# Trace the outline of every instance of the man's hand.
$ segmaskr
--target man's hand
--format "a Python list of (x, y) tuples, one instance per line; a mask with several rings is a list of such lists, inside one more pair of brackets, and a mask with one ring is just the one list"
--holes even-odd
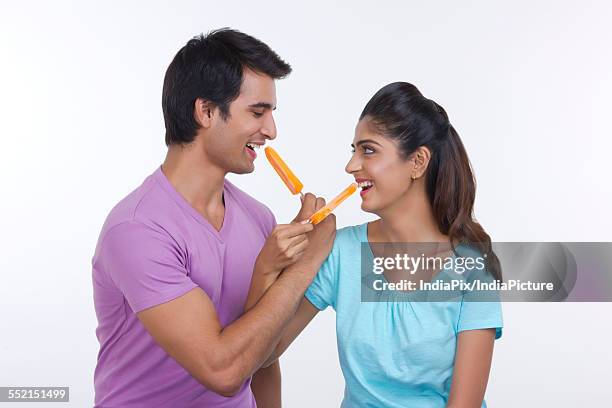
[[(335, 216), (331, 213), (326, 219), (315, 226), (313, 230), (306, 235), (310, 246), (302, 254), (304, 264), (311, 267), (315, 265), (317, 271), (322, 263), (328, 255), (331, 250), (335, 236), (336, 227), (335, 222)], [(312, 193), (307, 193), (302, 201), (302, 206), (298, 214), (293, 221), (299, 223), (308, 219), (317, 211), (325, 206), (326, 202), (322, 197), (315, 197)]]
[(336, 220), (334, 214), (329, 214), (325, 219), (315, 226), (313, 230), (307, 234), (309, 244), (308, 248), (304, 251), (299, 263), (308, 267), (313, 272), (311, 279), (317, 274), (318, 270), (329, 254), (333, 246), (336, 232)]
[(310, 224), (300, 224), (300, 221), (306, 220), (317, 210), (326, 204), (322, 198), (316, 198), (312, 193), (307, 193), (302, 200), (301, 209), (291, 224), (277, 226), (268, 238), (256, 260), (248, 296), (245, 306), (245, 311), (250, 310), (267, 290), (276, 280), (284, 269), (299, 260), (309, 246), (309, 239), (307, 233), (315, 228)]
[(279, 224), (274, 229), (266, 241), (256, 260), (255, 267), (255, 271), (258, 273), (268, 274), (276, 276), (286, 267), (296, 262), (304, 252), (308, 246), (309, 242), (306, 233), (313, 231), (313, 226), (309, 224)]
[(255, 273), (269, 277), (276, 278), (283, 269), (299, 260), (309, 245), (309, 240), (307, 233), (313, 230), (312, 224), (300, 224), (300, 222), (307, 219), (319, 209), (325, 205), (325, 199), (316, 197), (310, 193), (306, 193), (302, 201), (302, 205), (297, 215), (290, 224), (280, 224), (276, 226), (266, 241), (255, 263)]

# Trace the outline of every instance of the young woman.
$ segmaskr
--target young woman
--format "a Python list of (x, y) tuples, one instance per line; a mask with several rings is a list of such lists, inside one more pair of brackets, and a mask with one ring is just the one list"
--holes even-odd
[(455, 255), (461, 248), (486, 257), (486, 273), (493, 278), (501, 278), (499, 262), (492, 251), (490, 238), (472, 216), (475, 193), (475, 183), (466, 152), (444, 109), (435, 102), (426, 98), (412, 84), (399, 82), (387, 85), (377, 92), (364, 108), (357, 125), (353, 145), (353, 155), (345, 168), (361, 186), (362, 209), (380, 217), (375, 222), (340, 229), (337, 233), (332, 251), (309, 288), (299, 309), (268, 362), (274, 362), (319, 311), (331, 306), (335, 309), (339, 357), (346, 384), (342, 407), (419, 407), (487, 407), (484, 398), (492, 357), (494, 341), (503, 333), (500, 302), (456, 301), (430, 302), (380, 300), (376, 302), (362, 302), (361, 243), (440, 243), (455, 248)]

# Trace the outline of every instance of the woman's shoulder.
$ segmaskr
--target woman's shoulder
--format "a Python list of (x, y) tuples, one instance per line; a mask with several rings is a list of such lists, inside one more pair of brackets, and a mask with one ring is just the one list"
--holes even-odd
[(356, 225), (343, 227), (337, 230), (334, 243), (334, 247), (338, 246), (351, 245), (360, 245), (361, 242), (367, 242), (367, 223)]

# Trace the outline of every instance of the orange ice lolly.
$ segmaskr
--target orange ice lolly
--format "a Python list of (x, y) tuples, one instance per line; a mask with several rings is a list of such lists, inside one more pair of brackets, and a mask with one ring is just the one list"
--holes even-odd
[(267, 158), (270, 163), (285, 184), (293, 195), (301, 193), (303, 186), (303, 184), (291, 170), (274, 149), (268, 146), (264, 149)]
[(315, 225), (317, 224), (327, 217), (336, 207), (357, 190), (358, 184), (356, 183), (352, 183), (337, 196), (326, 205), (311, 216), (308, 221)]

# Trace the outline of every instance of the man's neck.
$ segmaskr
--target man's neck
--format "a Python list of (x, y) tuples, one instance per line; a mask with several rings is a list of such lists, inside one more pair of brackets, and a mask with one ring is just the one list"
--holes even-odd
[(222, 223), (224, 211), (223, 190), (226, 172), (220, 169), (211, 162), (200, 149), (192, 145), (184, 146), (174, 145), (169, 147), (166, 157), (162, 166), (162, 170), (164, 174), (179, 194), (193, 207), (214, 225)]

